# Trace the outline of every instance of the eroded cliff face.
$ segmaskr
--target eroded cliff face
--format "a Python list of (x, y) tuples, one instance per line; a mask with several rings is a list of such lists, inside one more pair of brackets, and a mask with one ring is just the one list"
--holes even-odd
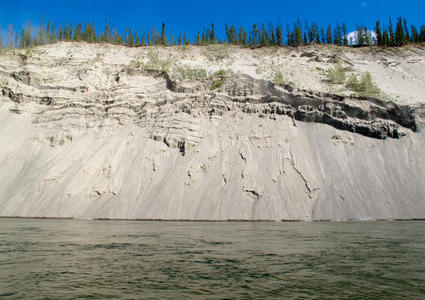
[[(0, 56), (0, 216), (138, 219), (243, 220), (297, 220), (404, 219), (425, 218), (425, 137), (423, 131), (425, 108), (421, 94), (425, 89), (425, 50), (419, 47), (405, 49), (400, 53), (362, 49), (314, 47), (307, 49), (243, 49), (228, 47), (127, 48), (108, 45), (92, 45), (81, 43), (61, 43), (25, 51), (9, 51)], [(336, 63), (341, 64), (348, 73), (359, 75), (368, 70), (381, 88), (381, 95), (360, 95), (328, 81), (324, 73)], [(405, 80), (405, 87), (383, 89), (395, 78), (398, 85)]]

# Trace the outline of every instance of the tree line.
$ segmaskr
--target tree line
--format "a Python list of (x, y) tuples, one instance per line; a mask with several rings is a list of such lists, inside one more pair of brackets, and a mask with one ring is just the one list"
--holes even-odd
[(86, 23), (59, 25), (49, 21), (46, 25), (42, 19), (40, 26), (35, 29), (30, 22), (20, 30), (16, 31), (13, 25), (9, 25), (6, 38), (1, 31), (0, 40), (0, 47), (15, 48), (23, 48), (42, 45), (62, 41), (73, 41), (100, 42), (133, 47), (156, 45), (196, 45), (227, 44), (247, 46), (295, 46), (315, 44), (323, 44), (361, 46), (373, 45), (399, 47), (411, 43), (425, 43), (425, 26), (423, 25), (418, 28), (413, 25), (408, 26), (407, 20), (399, 17), (394, 27), (390, 17), (388, 24), (382, 24), (379, 20), (371, 31), (365, 26), (356, 25), (355, 35), (350, 35), (347, 31), (346, 23), (337, 23), (333, 26), (321, 27), (316, 23), (302, 22), (298, 19), (293, 25), (287, 23), (285, 28), (280, 24), (275, 25), (271, 23), (267, 25), (254, 23), (249, 29), (225, 23), (225, 37), (222, 39), (217, 36), (213, 22), (207, 28), (191, 37), (186, 33), (175, 35), (167, 35), (164, 22), (159, 32), (153, 26), (149, 31), (142, 28), (138, 30), (131, 27), (126, 28), (123, 32), (119, 32), (108, 23), (103, 30), (97, 30), (94, 24)]

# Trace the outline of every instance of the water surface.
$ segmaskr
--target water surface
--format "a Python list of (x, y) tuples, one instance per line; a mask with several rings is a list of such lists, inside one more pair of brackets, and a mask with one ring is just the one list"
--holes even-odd
[(126, 299), (143, 298), (154, 299), (158, 298), (181, 299), (188, 298), (211, 299), (233, 298), (340, 299), (423, 299), (425, 292), (425, 222), (359, 222), (337, 223), (268, 223), (246, 222), (238, 223), (95, 221), (14, 219), (0, 219), (0, 297), (7, 299), (27, 298), (31, 299), (118, 298)]

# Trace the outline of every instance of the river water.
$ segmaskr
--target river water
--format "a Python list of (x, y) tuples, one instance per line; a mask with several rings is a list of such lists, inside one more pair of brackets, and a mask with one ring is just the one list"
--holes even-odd
[(169, 299), (275, 298), (296, 299), (425, 299), (425, 222), (358, 222), (336, 223), (271, 223), (249, 222), (234, 223), (206, 222), (157, 222), (0, 219), (0, 298), (11, 299), (72, 299), (76, 298)]

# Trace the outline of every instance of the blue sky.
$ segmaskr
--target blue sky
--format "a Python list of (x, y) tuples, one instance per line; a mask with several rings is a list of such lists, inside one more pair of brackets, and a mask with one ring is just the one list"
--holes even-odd
[(4, 31), (9, 24), (14, 24), (15, 28), (19, 28), (29, 20), (35, 25), (39, 24), (43, 13), (46, 20), (51, 20), (57, 23), (72, 23), (88, 21), (94, 23), (97, 29), (103, 29), (106, 23), (111, 23), (118, 31), (123, 31), (125, 27), (130, 25), (135, 29), (139, 29), (143, 26), (149, 29), (153, 26), (159, 30), (163, 20), (166, 24), (167, 34), (174, 34), (186, 32), (193, 37), (196, 32), (201, 30), (213, 21), (220, 36), (223, 37), (224, 26), (226, 22), (248, 28), (253, 23), (275, 23), (280, 22), (285, 25), (288, 21), (291, 25), (299, 17), (303, 24), (305, 20), (318, 23), (324, 27), (328, 24), (334, 25), (338, 21), (345, 21), (348, 26), (349, 31), (354, 30), (356, 24), (364, 24), (372, 29), (377, 17), (386, 23), (389, 16), (395, 18), (401, 16), (407, 19), (410, 24), (418, 25), (425, 24), (425, 0), (304, 0), (293, 0), (289, 1), (281, 0), (262, 1), (256, 0), (235, 1), (229, 0), (208, 1), (180, 0), (171, 1), (163, 0), (156, 1), (130, 0), (113, 1), (109, 0), (100, 1), (90, 0), (69, 0), (65, 1), (53, 0), (38, 1), (34, 0), (0, 0), (0, 22)]

